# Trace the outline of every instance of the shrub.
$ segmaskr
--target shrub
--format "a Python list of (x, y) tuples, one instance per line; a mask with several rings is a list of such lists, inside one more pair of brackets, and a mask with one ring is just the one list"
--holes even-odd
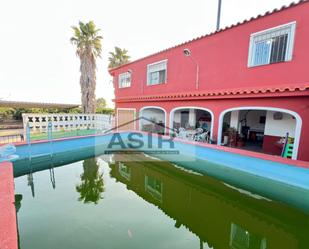
[(96, 113), (99, 114), (108, 114), (113, 115), (114, 113), (114, 109), (112, 108), (97, 108)]

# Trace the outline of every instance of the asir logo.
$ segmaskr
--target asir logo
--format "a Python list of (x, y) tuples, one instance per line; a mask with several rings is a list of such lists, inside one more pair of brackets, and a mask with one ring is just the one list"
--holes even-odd
[[(105, 153), (108, 154), (122, 154), (120, 153), (129, 154), (141, 153), (152, 154), (180, 154), (175, 148), (174, 138), (170, 136), (166, 136), (161, 134), (156, 134), (149, 132), (127, 131), (122, 132), (114, 132), (107, 146)], [(145, 120), (149, 123), (157, 124), (151, 120), (143, 117), (140, 117), (129, 122), (116, 127), (111, 130), (118, 131), (120, 127), (127, 126), (129, 123), (138, 121), (141, 119)], [(171, 130), (167, 126), (162, 128)]]

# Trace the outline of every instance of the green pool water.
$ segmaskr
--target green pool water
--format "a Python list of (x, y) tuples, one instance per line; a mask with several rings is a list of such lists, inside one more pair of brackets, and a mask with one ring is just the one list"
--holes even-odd
[[(62, 166), (53, 164), (47, 158), (35, 162), (40, 171), (15, 178), (15, 193), (20, 249), (177, 249), (197, 249), (202, 248), (229, 249), (264, 249), (268, 248), (279, 249), (309, 248), (309, 217), (301, 211), (285, 205), (239, 189), (209, 177), (188, 171), (167, 162), (149, 159), (145, 161), (116, 155), (102, 158), (91, 158), (67, 164), (65, 159)], [(33, 167), (23, 162), (15, 167)], [(141, 159), (143, 155), (133, 155)]]

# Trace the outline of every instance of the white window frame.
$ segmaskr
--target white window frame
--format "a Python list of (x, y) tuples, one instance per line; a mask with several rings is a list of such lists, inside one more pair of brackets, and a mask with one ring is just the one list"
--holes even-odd
[(289, 23), (281, 25), (276, 27), (261, 31), (251, 34), (250, 39), (249, 51), (248, 62), (248, 67), (253, 67), (265, 65), (270, 65), (270, 63), (254, 65), (255, 56), (255, 50), (258, 37), (259, 38), (268, 34), (275, 33), (281, 30), (289, 28), (287, 45), (285, 57), (285, 61), (291, 61), (293, 56), (293, 52), (295, 39), (296, 23), (296, 21), (294, 21)]
[[(120, 74), (119, 73), (118, 80), (118, 87), (121, 88), (126, 88), (131, 87), (132, 76), (130, 72), (125, 72)], [(121, 78), (126, 78), (124, 79), (128, 78), (129, 76), (130, 80), (128, 84), (123, 85), (121, 80), (123, 79)]]
[[(151, 86), (155, 85), (166, 84), (167, 82), (168, 64), (168, 60), (166, 59), (164, 60), (158, 61), (154, 63), (148, 64), (147, 67), (147, 86)], [(165, 78), (165, 82), (161, 82), (153, 84), (150, 84), (150, 73), (153, 73), (149, 71), (151, 67), (161, 63), (165, 63), (165, 69), (166, 73)]]

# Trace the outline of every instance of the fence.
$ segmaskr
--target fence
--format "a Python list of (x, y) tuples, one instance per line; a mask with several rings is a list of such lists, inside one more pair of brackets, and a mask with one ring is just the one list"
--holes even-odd
[(23, 125), (24, 129), (23, 136), (28, 139), (26, 135), (31, 136), (31, 140), (48, 139), (48, 131), (50, 130), (53, 134), (53, 138), (74, 136), (96, 134), (105, 132), (113, 127), (114, 123), (114, 118), (112, 115), (96, 114), (27, 114), (22, 114), (23, 120)]
[(0, 144), (7, 144), (11, 143), (22, 142), (24, 139), (22, 134), (12, 134), (8, 135), (0, 135)]

